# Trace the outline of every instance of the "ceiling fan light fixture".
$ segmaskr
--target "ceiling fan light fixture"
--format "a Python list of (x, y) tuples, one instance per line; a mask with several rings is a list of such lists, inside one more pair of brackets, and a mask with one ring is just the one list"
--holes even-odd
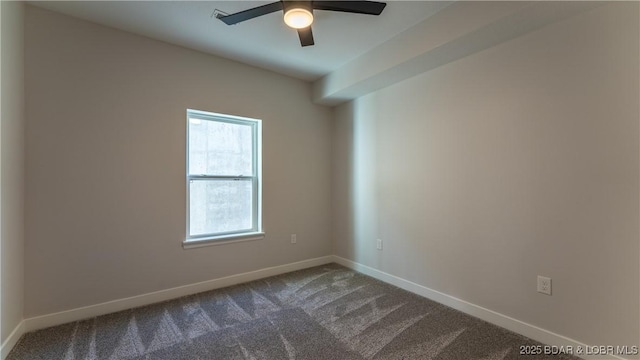
[(311, 25), (314, 21), (314, 13), (316, 10), (327, 11), (336, 11), (340, 12), (373, 15), (380, 15), (386, 6), (385, 2), (370, 1), (303, 0), (280, 0), (275, 2), (255, 7), (232, 14), (217, 13), (215, 16), (227, 25), (233, 25), (245, 21), (276, 12), (283, 11), (284, 21), (286, 25), (297, 30), (298, 36), (302, 47), (310, 46), (315, 44)]
[(313, 22), (313, 16), (312, 12), (306, 9), (299, 7), (294, 7), (286, 10), (284, 14), (284, 22), (290, 27), (296, 29), (302, 29), (310, 26)]

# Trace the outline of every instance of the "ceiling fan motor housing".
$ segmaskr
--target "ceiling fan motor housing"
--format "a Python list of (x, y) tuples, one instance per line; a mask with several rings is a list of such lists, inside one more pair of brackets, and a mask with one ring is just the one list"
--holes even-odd
[(297, 8), (306, 10), (312, 13), (313, 13), (312, 1), (295, 1), (283, 0), (283, 8), (285, 13), (291, 9), (293, 9)]

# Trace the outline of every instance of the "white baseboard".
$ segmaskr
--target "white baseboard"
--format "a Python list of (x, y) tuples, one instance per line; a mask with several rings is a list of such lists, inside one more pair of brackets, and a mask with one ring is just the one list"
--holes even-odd
[(211, 290), (282, 274), (289, 272), (330, 263), (334, 261), (333, 255), (316, 258), (257, 270), (207, 281), (197, 283), (140, 295), (84, 307), (36, 317), (29, 318), (24, 320), (23, 332), (28, 332), (53, 326), (85, 319), (120, 311), (173, 299)]
[(26, 332), (25, 327), (25, 322), (26, 321), (22, 320), (9, 335), (5, 341), (0, 345), (0, 359), (5, 360), (9, 353), (17, 343), (21, 336)]
[[(535, 326), (505, 315), (468, 302), (393, 275), (339, 256), (335, 255), (333, 257), (335, 262), (349, 268), (379, 280), (395, 286), (476, 317), (547, 345), (558, 346), (572, 346), (573, 349), (581, 348), (585, 349), (587, 345), (572, 339)], [(611, 359), (624, 360), (624, 358), (612, 355), (608, 356), (578, 355), (580, 357), (587, 360), (606, 360)]]
[[(23, 334), (27, 332), (124, 310), (169, 300), (189, 295), (303, 269), (335, 262), (359, 272), (468, 314), (525, 336), (548, 345), (582, 347), (588, 346), (580, 342), (499, 313), (440, 292), (362, 264), (338, 256), (331, 255), (258, 270), (174, 288), (65, 311), (26, 319), (18, 325), (1, 346), (0, 351), (0, 360), (4, 360)], [(609, 359), (622, 360), (626, 359), (616, 356), (580, 356), (585, 360), (602, 360)]]

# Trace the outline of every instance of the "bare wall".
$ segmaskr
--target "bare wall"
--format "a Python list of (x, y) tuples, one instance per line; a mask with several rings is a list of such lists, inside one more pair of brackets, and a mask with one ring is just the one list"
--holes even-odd
[[(639, 276), (639, 39), (638, 2), (610, 4), (558, 23), (355, 100), (338, 108), (333, 126), (333, 214), (335, 254), (591, 345), (638, 345), (640, 309)], [(553, 296), (547, 296), (536, 292), (536, 275), (553, 278)], [(383, 251), (376, 251), (376, 238), (384, 240)]]
[[(295, 79), (32, 7), (27, 5), (26, 28), (26, 78), (27, 92), (26, 169), (26, 291), (25, 318), (40, 315), (331, 254), (330, 193), (330, 131), (331, 109), (311, 104), (309, 84)], [(263, 119), (263, 223), (267, 235), (264, 240), (185, 250), (181, 246), (185, 233), (185, 112), (189, 108)], [(291, 245), (288, 236), (297, 233), (299, 243)]]
[(23, 296), (24, 278), (23, 274), (24, 230), (24, 124), (24, 59), (23, 34), (24, 6), (21, 2), (13, 2), (1, 1), (1, 78), (0, 167), (0, 225), (1, 281), (0, 316), (1, 320), (0, 343), (3, 343), (23, 318)]

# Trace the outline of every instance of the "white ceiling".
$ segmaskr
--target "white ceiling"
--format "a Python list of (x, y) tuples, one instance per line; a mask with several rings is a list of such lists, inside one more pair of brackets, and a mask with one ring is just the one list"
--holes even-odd
[(295, 30), (289, 28), (282, 22), (282, 12), (273, 13), (235, 25), (229, 26), (212, 16), (215, 8), (230, 14), (274, 1), (235, 1), (43, 1), (30, 3), (37, 6), (115, 28), (260, 67), (309, 81), (318, 79), (438, 12), (453, 2), (413, 1), (389, 1), (381, 16), (374, 16), (323, 11), (316, 11), (313, 27), (315, 46), (302, 48)]

